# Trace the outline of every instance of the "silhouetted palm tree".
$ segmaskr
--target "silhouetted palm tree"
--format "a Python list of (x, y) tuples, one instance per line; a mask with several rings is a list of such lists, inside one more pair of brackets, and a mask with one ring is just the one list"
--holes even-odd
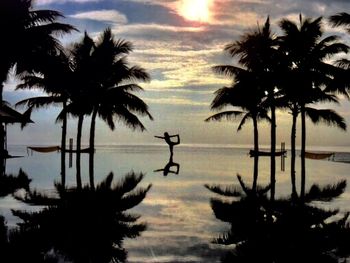
[(107, 28), (100, 36), (91, 55), (92, 57), (92, 66), (94, 69), (91, 76), (92, 88), (89, 92), (89, 97), (92, 108), (92, 115), (91, 120), (89, 145), (90, 151), (90, 180), (93, 175), (93, 161), (95, 142), (95, 127), (96, 117), (98, 116), (105, 121), (111, 130), (115, 130), (114, 118), (119, 119), (130, 128), (144, 130), (146, 129), (136, 115), (147, 116), (152, 120), (153, 119), (149, 111), (148, 106), (138, 97), (131, 92), (144, 90), (134, 82), (139, 81), (149, 81), (150, 77), (143, 68), (136, 66), (129, 67), (125, 57), (133, 50), (131, 43), (123, 40), (115, 40), (110, 28)]
[[(242, 110), (231, 110), (220, 112), (209, 117), (205, 121), (221, 121), (222, 119), (233, 120), (239, 117), (242, 117), (241, 121), (238, 127), (237, 131), (240, 131), (247, 120), (252, 119), (253, 124), (254, 146), (254, 150), (257, 154), (259, 150), (259, 144), (258, 121), (262, 119), (269, 119), (267, 115), (267, 110), (262, 107), (262, 101), (265, 95), (259, 87), (259, 84), (255, 82), (255, 76), (252, 72), (234, 66), (225, 65), (213, 67), (216, 72), (230, 76), (235, 76), (234, 82), (231, 87), (223, 87), (215, 92), (215, 97), (211, 104), (211, 110), (220, 111), (225, 108), (230, 107), (237, 107)], [(253, 190), (256, 190), (258, 175), (258, 155), (254, 155)]]
[(61, 52), (59, 54), (49, 57), (45, 67), (40, 74), (27, 74), (21, 77), (22, 83), (17, 86), (17, 89), (32, 88), (40, 88), (49, 95), (46, 96), (35, 97), (23, 100), (17, 103), (16, 106), (26, 105), (30, 112), (34, 109), (45, 107), (54, 104), (62, 104), (62, 113), (57, 117), (56, 121), (62, 121), (61, 150), (61, 166), (62, 184), (65, 185), (65, 159), (66, 145), (67, 123), (67, 104), (69, 100), (71, 90), (75, 88), (72, 85), (73, 72), (70, 65), (68, 56), (65, 53)]
[(85, 32), (84, 36), (81, 41), (74, 44), (72, 49), (70, 52), (70, 60), (73, 73), (72, 82), (73, 87), (70, 91), (70, 102), (66, 108), (67, 112), (76, 117), (78, 117), (76, 146), (76, 157), (77, 179), (77, 183), (78, 187), (81, 187), (81, 168), (80, 170), (82, 128), (85, 115), (91, 114), (92, 110), (91, 99), (90, 94), (94, 87), (94, 84), (91, 76), (93, 76), (95, 70), (92, 65), (92, 56), (95, 46), (94, 42), (90, 36)]
[[(266, 96), (265, 100), (265, 104), (271, 111), (271, 190), (271, 199), (274, 200), (275, 190), (275, 162), (276, 140), (276, 123), (275, 110), (276, 106), (275, 99), (277, 94), (275, 89), (278, 84), (278, 74), (276, 74), (276, 70), (278, 67), (279, 57), (277, 47), (277, 40), (274, 34), (271, 33), (269, 18), (266, 19), (263, 27), (257, 26), (259, 27), (252, 32), (244, 34), (241, 39), (230, 44), (225, 47), (232, 57), (238, 57), (238, 61), (246, 70), (250, 72), (251, 76), (254, 80), (254, 83), (259, 86), (253, 88)], [(236, 73), (229, 68), (227, 67), (227, 73)], [(226, 68), (221, 68), (224, 73)]]
[(287, 19), (281, 19), (280, 26), (284, 34), (281, 38), (281, 48), (287, 55), (287, 59), (289, 63), (292, 78), (295, 80), (291, 82), (297, 85), (292, 85), (284, 86), (290, 89), (287, 93), (291, 98), (294, 114), (293, 120), (292, 141), (293, 144), (293, 133), (295, 130), (296, 115), (300, 112), (301, 118), (301, 191), (300, 195), (302, 199), (305, 193), (305, 159), (306, 137), (306, 105), (316, 103), (325, 100), (331, 100), (327, 94), (323, 94), (332, 83), (335, 75), (338, 72), (336, 66), (327, 63), (327, 60), (340, 53), (348, 51), (348, 46), (340, 42), (338, 37), (332, 35), (327, 37), (323, 38), (322, 21), (321, 17), (314, 20), (308, 19), (304, 19), (300, 16), (299, 25)]
[[(295, 168), (296, 154), (296, 131), (297, 119), (301, 111), (299, 93), (298, 89), (295, 88), (298, 84), (299, 79), (295, 76), (293, 69), (285, 75), (285, 82), (283, 90), (283, 96), (280, 101), (283, 106), (289, 108), (292, 116), (291, 141), (291, 173), (292, 195), (293, 198), (297, 198), (298, 194), (296, 188), (296, 172)], [(305, 112), (307, 117), (315, 124), (324, 123), (329, 126), (334, 126), (344, 130), (346, 129), (346, 124), (344, 118), (342, 117), (333, 110), (329, 109), (318, 109), (309, 107), (305, 107)], [(320, 89), (312, 89), (309, 94), (310, 98), (312, 97), (314, 103), (321, 102), (327, 102), (338, 103), (337, 98), (333, 95), (327, 93)]]
[[(58, 41), (54, 36), (69, 32), (74, 28), (69, 25), (56, 22), (56, 20), (63, 17), (61, 13), (51, 10), (33, 10), (33, 0), (2, 0), (0, 3), (0, 30), (6, 39), (0, 43), (0, 103), (3, 99), (2, 96), (4, 83), (7, 79), (8, 73), (13, 66), (16, 65), (16, 74), (20, 74), (27, 71), (40, 71), (40, 69), (45, 68), (47, 57), (57, 52), (61, 47)], [(0, 151), (3, 151), (4, 130), (1, 124), (0, 131)]]
[(127, 252), (123, 247), (124, 238), (137, 238), (146, 228), (146, 224), (137, 222), (140, 216), (126, 212), (141, 203), (152, 186), (137, 188), (138, 184), (142, 181), (144, 175), (131, 172), (117, 184), (112, 185), (113, 179), (112, 173), (94, 189), (88, 186), (79, 189), (75, 188), (68, 189), (56, 184), (57, 197), (47, 196), (34, 191), (28, 192), (25, 197), (16, 197), (27, 204), (45, 206), (43, 210), (36, 212), (14, 211), (13, 213), (24, 221), (19, 224), (19, 229), (10, 233), (10, 240), (9, 249), (13, 257), (19, 261), (12, 261), (20, 263), (19, 259), (32, 262), (30, 256), (41, 261), (50, 254), (53, 259), (62, 258), (74, 262), (126, 262)]

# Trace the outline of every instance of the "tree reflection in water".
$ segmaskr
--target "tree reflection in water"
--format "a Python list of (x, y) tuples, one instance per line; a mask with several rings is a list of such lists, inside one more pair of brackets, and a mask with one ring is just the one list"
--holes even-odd
[(230, 186), (224, 187), (216, 185), (205, 185), (208, 189), (220, 196), (220, 198), (211, 198), (211, 206), (216, 217), (220, 220), (230, 224), (230, 230), (219, 238), (215, 239), (214, 243), (226, 245), (232, 245), (232, 249), (222, 258), (222, 263), (235, 262), (291, 263), (300, 262), (346, 262), (345, 258), (350, 255), (350, 227), (347, 221), (349, 213), (342, 214), (337, 210), (328, 210), (316, 206), (315, 201), (329, 202), (343, 193), (346, 187), (346, 181), (342, 181), (336, 184), (323, 187), (313, 185), (306, 195), (305, 202), (295, 201), (288, 199), (279, 199), (272, 202), (266, 197), (270, 187), (258, 188), (256, 192), (245, 185), (240, 176), (237, 176), (241, 187)]
[[(13, 210), (13, 214), (19, 217), (23, 222), (18, 224), (18, 228), (8, 231), (7, 238), (0, 237), (0, 241), (5, 249), (1, 254), (4, 258), (8, 258), (10, 262), (59, 262), (63, 260), (71, 262), (126, 262), (127, 252), (123, 247), (123, 239), (128, 238), (137, 238), (146, 228), (146, 224), (137, 222), (140, 216), (128, 213), (126, 211), (140, 204), (151, 187), (151, 184), (144, 188), (136, 186), (142, 181), (144, 175), (131, 172), (121, 181), (113, 186), (113, 174), (111, 173), (94, 189), (86, 185), (81, 189), (73, 188), (67, 189), (58, 184), (55, 185), (58, 195), (55, 197), (42, 194), (35, 191), (30, 191), (23, 197), (16, 197), (27, 204), (45, 206), (40, 212), (33, 212)], [(3, 221), (1, 227), (6, 228)]]
[(0, 197), (4, 197), (10, 194), (13, 194), (16, 190), (21, 189), (29, 190), (29, 186), (31, 181), (28, 177), (26, 173), (21, 169), (20, 168), (18, 175), (13, 175), (1, 174), (0, 177)]

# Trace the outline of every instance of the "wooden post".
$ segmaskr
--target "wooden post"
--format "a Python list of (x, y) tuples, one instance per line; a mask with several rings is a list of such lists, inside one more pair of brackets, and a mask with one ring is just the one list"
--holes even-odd
[(284, 153), (285, 149), (285, 144), (283, 141), (281, 144), (281, 153), (282, 151), (281, 158), (281, 171), (283, 171), (284, 173), (285, 169), (285, 163), (286, 153)]

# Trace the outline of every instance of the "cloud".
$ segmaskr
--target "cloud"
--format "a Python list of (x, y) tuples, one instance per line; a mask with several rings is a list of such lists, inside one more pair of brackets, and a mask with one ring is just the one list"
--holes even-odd
[(78, 19), (85, 19), (99, 21), (116, 23), (117, 24), (125, 24), (128, 22), (127, 17), (123, 14), (115, 10), (95, 10), (93, 11), (83, 12), (72, 15), (70, 15), (70, 17)]
[(198, 106), (202, 106), (209, 107), (209, 103), (195, 101), (183, 98), (178, 98), (180, 97), (172, 96), (174, 97), (164, 98), (148, 98), (144, 100), (148, 103), (158, 104), (177, 105), (185, 105)]
[(202, 27), (194, 27), (190, 26), (186, 27), (180, 26), (162, 25), (158, 24), (151, 23), (147, 24), (133, 24), (125, 25), (124, 27), (116, 28), (113, 31), (117, 34), (127, 33), (130, 35), (138, 35), (143, 34), (151, 33), (158, 36), (159, 37), (163, 37), (159, 35), (159, 34), (166, 32), (178, 33), (181, 32), (200, 32), (204, 30), (204, 28)]
[(34, 2), (38, 5), (42, 5), (55, 4), (63, 4), (69, 2), (78, 3), (85, 4), (83, 3), (94, 2), (99, 2), (102, 0), (37, 0)]

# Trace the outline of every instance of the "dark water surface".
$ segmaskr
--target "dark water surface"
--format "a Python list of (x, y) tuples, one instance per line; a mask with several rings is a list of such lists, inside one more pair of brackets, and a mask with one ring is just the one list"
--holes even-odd
[[(167, 147), (154, 145), (156, 146), (97, 146), (95, 157), (95, 183), (101, 182), (111, 172), (115, 174), (114, 179), (117, 183), (124, 175), (131, 171), (145, 173), (141, 186), (153, 185), (151, 189), (142, 203), (131, 211), (141, 215), (140, 222), (147, 222), (148, 228), (138, 239), (127, 239), (124, 246), (128, 251), (128, 262), (218, 262), (223, 249), (211, 243), (212, 239), (227, 229), (228, 225), (216, 219), (213, 213), (209, 202), (213, 194), (205, 188), (203, 184), (232, 184), (239, 185), (235, 174), (240, 174), (248, 185), (252, 182), (253, 160), (248, 155), (249, 148), (182, 145), (175, 148), (172, 164), (178, 164), (178, 173), (163, 174), (169, 161), (169, 152)], [(13, 155), (24, 156), (20, 158), (8, 159), (6, 169), (6, 174), (17, 174), (20, 168), (32, 179), (30, 187), (49, 194), (54, 192), (54, 182), (60, 182), (60, 154), (55, 152), (51, 153), (39, 153), (27, 154), (26, 146), (9, 146), (9, 152)], [(322, 184), (332, 183), (341, 179), (349, 179), (350, 164), (346, 163), (350, 160), (350, 155), (345, 152), (335, 154), (335, 161), (323, 160), (307, 160), (307, 186), (315, 182)], [(16, 200), (10, 196), (0, 199), (0, 214), (4, 215), (9, 226), (14, 225), (20, 221), (11, 214), (10, 209), (33, 209)], [(291, 193), (289, 170), (290, 154), (286, 160), (286, 171), (282, 172), (279, 168), (279, 158), (277, 158), (277, 196), (287, 196)], [(259, 173), (259, 183), (263, 185), (269, 183), (269, 158), (260, 158)], [(332, 203), (332, 206), (345, 210), (350, 210), (350, 191), (348, 188), (343, 195)], [(67, 186), (75, 186), (75, 162), (73, 154), (73, 167), (69, 168), (68, 153), (67, 155)], [(88, 184), (89, 180), (88, 171), (88, 154), (82, 154), (82, 170), (83, 184)], [(172, 165), (171, 170), (176, 172), (177, 166)], [(297, 168), (298, 183), (300, 173)], [(299, 167), (299, 159), (296, 166)]]

